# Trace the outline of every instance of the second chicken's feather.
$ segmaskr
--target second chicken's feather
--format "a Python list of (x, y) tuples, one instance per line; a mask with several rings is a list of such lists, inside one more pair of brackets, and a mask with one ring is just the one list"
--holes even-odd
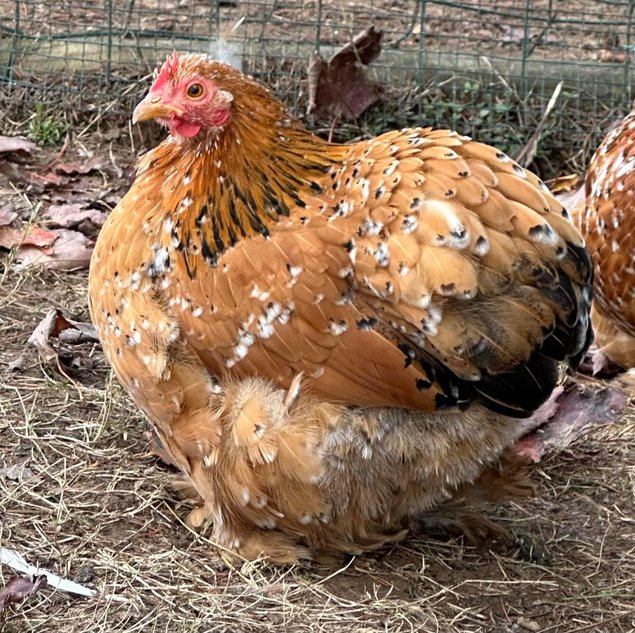
[(588, 243), (596, 269), (596, 286), (593, 321), (597, 334), (597, 344), (603, 355), (626, 369), (635, 368), (635, 200), (635, 113), (631, 113), (603, 140), (591, 161), (586, 180), (586, 206), (577, 213), (577, 222)]

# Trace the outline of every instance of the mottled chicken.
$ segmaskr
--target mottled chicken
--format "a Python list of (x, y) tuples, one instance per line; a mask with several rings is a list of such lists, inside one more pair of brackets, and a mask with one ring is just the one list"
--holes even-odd
[(595, 298), (593, 304), (592, 319), (599, 351), (608, 359), (625, 368), (635, 368), (635, 112), (628, 116), (606, 136), (593, 157), (586, 178), (586, 206), (575, 215), (593, 258), (595, 269)]
[(323, 552), (358, 552), (403, 537), (410, 520), (463, 493), (485, 477), (493, 496), (502, 496), (513, 478), (501, 458), (522, 432), (517, 418), (528, 416), (548, 398), (565, 367), (577, 364), (590, 343), (591, 260), (567, 213), (540, 181), (501, 152), (450, 131), (417, 128), (397, 131), (351, 145), (330, 144), (307, 131), (265, 87), (230, 67), (202, 56), (173, 54), (162, 66), (149, 92), (134, 112), (133, 121), (156, 119), (170, 131), (168, 138), (140, 160), (135, 182), (102, 228), (90, 268), (90, 307), (104, 350), (120, 381), (151, 420), (167, 455), (189, 478), (201, 501), (189, 518), (192, 525), (213, 522), (212, 538), (225, 549), (251, 559), (264, 554), (274, 561), (289, 562)]

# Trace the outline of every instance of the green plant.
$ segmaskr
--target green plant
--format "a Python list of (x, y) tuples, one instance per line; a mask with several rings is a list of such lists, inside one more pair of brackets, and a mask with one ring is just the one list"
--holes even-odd
[(67, 130), (67, 124), (55, 115), (46, 113), (43, 104), (39, 102), (35, 104), (35, 111), (29, 119), (28, 128), (28, 137), (38, 143), (44, 145), (53, 145), (60, 142)]

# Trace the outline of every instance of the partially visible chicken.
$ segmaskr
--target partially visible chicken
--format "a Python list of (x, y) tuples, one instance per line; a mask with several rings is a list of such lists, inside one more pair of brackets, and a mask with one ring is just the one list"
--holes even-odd
[[(325, 551), (359, 551), (400, 537), (409, 520), (466, 489), (500, 458), (524, 430), (515, 418), (528, 416), (548, 398), (564, 369), (578, 363), (592, 339), (588, 318), (593, 267), (581, 238), (562, 208), (538, 179), (495, 149), (448, 131), (424, 129), (396, 131), (354, 145), (331, 145), (308, 132), (266, 88), (232, 68), (198, 55), (173, 56), (166, 61), (133, 119), (157, 119), (171, 130), (169, 138), (141, 159), (135, 182), (103, 227), (92, 258), (89, 287), (91, 312), (106, 354), (121, 382), (152, 421), (168, 456), (189, 477), (204, 505), (190, 517), (194, 525), (211, 516), (217, 543), (248, 558), (264, 555), (286, 562)], [(304, 375), (302, 392), (295, 402), (296, 375)]]
[(586, 206), (574, 215), (593, 258), (595, 269), (595, 297), (593, 305), (592, 319), (599, 351), (610, 360), (626, 369), (635, 368), (635, 111), (605, 137), (593, 157), (586, 178)]

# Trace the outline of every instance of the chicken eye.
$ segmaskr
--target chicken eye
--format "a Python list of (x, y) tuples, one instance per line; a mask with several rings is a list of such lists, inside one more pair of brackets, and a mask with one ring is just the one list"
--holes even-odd
[(187, 89), (187, 96), (191, 98), (197, 99), (203, 96), (204, 90), (203, 86), (199, 83), (192, 83)]

